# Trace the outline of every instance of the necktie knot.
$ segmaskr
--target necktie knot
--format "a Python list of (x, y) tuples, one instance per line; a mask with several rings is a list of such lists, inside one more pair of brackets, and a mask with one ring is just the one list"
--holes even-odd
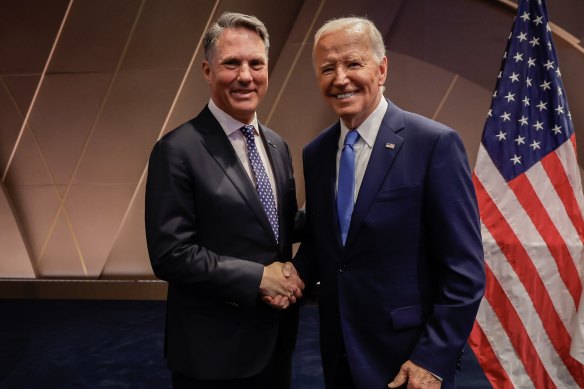
[(244, 136), (248, 139), (253, 139), (254, 133), (254, 127), (251, 125), (246, 125), (242, 127), (240, 129)]
[(347, 145), (352, 147), (358, 140), (359, 136), (359, 133), (355, 130), (350, 130), (347, 134), (344, 141), (344, 145), (347, 146)]

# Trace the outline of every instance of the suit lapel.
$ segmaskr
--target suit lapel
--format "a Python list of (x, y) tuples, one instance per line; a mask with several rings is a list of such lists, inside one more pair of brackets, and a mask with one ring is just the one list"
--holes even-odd
[(338, 215), (336, 205), (336, 186), (337, 164), (337, 157), (338, 145), (340, 134), (340, 125), (338, 121), (336, 124), (331, 127), (323, 141), (321, 149), (322, 155), (319, 155), (319, 159), (323, 162), (314, 167), (320, 170), (320, 174), (315, 174), (316, 177), (322, 177), (326, 180), (322, 184), (317, 186), (316, 190), (321, 193), (315, 198), (324, 200), (319, 204), (315, 204), (311, 206), (315, 207), (322, 208), (324, 216), (328, 215), (333, 221), (334, 231), (330, 231), (334, 236), (337, 247), (342, 247), (341, 236)]
[(274, 244), (276, 244), (275, 238), (267, 217), (259, 199), (256, 189), (249, 177), (237, 155), (231, 143), (220, 125), (208, 109), (207, 107), (202, 115), (203, 122), (199, 129), (206, 134), (203, 138), (203, 145), (208, 151), (210, 155), (220, 166), (246, 202), (268, 234), (271, 238)]
[[(281, 155), (284, 151), (279, 149), (276, 145), (276, 143), (269, 138), (263, 125), (258, 123), (260, 136), (264, 145), (274, 177), (277, 194), (277, 203), (278, 215), (280, 223), (280, 230), (282, 233), (282, 226), (284, 205), (283, 200), (287, 189), (286, 174), (287, 168), (285, 165), (285, 158)], [(273, 237), (273, 233), (265, 212), (263, 212), (266, 223), (270, 233)], [(283, 244), (283, 239), (280, 239), (280, 244)]]
[(377, 194), (383, 182), (391, 168), (398, 154), (404, 139), (395, 133), (404, 128), (404, 123), (402, 111), (390, 102), (388, 102), (388, 107), (383, 119), (373, 147), (372, 153), (366, 169), (365, 173), (354, 208), (348, 233), (346, 246), (348, 246), (359, 229), (362, 222)]

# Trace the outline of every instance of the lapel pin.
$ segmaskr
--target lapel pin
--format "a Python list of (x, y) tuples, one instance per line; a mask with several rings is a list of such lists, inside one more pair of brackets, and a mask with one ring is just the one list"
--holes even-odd
[(385, 147), (389, 149), (393, 149), (395, 148), (395, 144), (393, 143), (386, 143)]
[(268, 144), (274, 148), (276, 148), (276, 145), (272, 143), (268, 138), (267, 140)]

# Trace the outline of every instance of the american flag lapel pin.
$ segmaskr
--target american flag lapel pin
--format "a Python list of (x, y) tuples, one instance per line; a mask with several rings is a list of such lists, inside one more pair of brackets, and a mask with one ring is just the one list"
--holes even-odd
[(395, 144), (393, 143), (386, 143), (385, 147), (388, 149), (393, 149), (395, 148)]

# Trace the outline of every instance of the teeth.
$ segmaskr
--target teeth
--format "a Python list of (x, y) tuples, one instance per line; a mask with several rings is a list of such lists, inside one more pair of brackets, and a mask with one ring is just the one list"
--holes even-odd
[(350, 97), (354, 95), (355, 94), (351, 92), (351, 93), (338, 94), (336, 97), (338, 98), (336, 99), (344, 99)]

